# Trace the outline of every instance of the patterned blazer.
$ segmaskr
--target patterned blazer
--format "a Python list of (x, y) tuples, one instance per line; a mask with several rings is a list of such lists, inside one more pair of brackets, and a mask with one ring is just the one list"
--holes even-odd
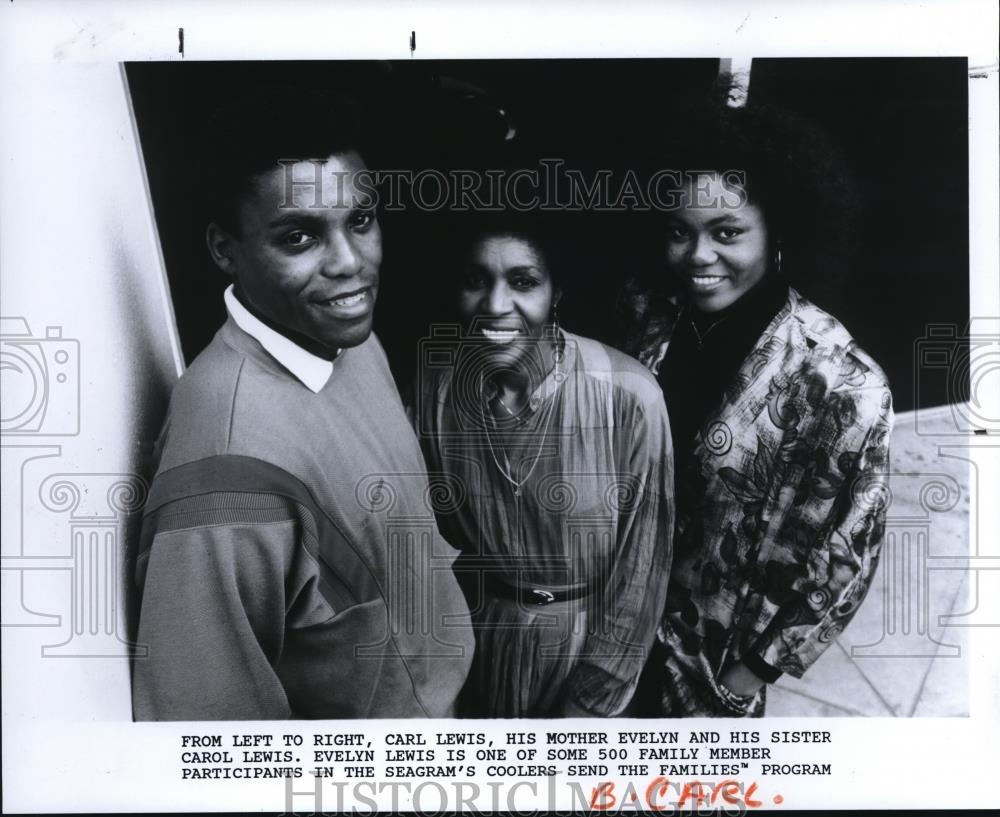
[[(673, 572), (659, 638), (666, 656), (662, 684), (662, 714), (707, 715), (760, 714), (763, 699), (737, 699), (716, 683), (723, 670), (739, 660), (770, 683), (783, 671), (799, 678), (843, 630), (866, 595), (878, 561), (888, 498), (889, 439), (893, 420), (891, 395), (885, 375), (837, 320), (791, 290), (785, 305), (761, 335), (724, 397), (697, 435), (692, 472), (676, 475), (679, 505)], [(639, 358), (655, 373), (666, 352), (674, 321), (646, 322)]]

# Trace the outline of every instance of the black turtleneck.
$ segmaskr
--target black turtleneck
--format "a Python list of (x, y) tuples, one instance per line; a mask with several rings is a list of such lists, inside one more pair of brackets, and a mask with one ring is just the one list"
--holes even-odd
[(668, 409), (674, 446), (676, 474), (681, 478), (690, 466), (697, 432), (721, 401), (725, 391), (764, 330), (786, 302), (789, 286), (781, 277), (768, 273), (759, 284), (734, 303), (720, 311), (709, 313), (699, 311), (692, 305), (683, 306), (658, 376)]

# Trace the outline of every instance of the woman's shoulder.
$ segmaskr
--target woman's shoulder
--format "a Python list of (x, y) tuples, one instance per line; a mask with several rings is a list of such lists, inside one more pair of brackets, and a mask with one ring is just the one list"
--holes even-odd
[(586, 380), (610, 389), (621, 399), (629, 399), (643, 405), (662, 400), (662, 393), (659, 385), (649, 370), (633, 357), (602, 342), (563, 331), (570, 354), (575, 355), (577, 362), (575, 368)]
[(892, 394), (886, 374), (870, 355), (859, 346), (843, 324), (830, 314), (791, 290), (789, 297), (787, 321), (805, 337), (805, 347), (809, 349), (806, 360), (800, 360), (798, 368), (826, 369), (830, 390), (849, 396), (861, 425), (872, 424), (880, 426), (887, 435), (893, 424)]
[(805, 338), (813, 355), (842, 360), (844, 370), (852, 369), (853, 375), (847, 382), (871, 389), (889, 392), (889, 383), (886, 374), (872, 356), (859, 345), (847, 329), (839, 320), (804, 297), (793, 289), (789, 289), (788, 320), (792, 321)]

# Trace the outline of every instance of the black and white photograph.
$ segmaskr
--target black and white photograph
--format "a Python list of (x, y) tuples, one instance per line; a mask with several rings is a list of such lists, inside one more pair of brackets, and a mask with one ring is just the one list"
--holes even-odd
[[(895, 417), (968, 399), (968, 384), (955, 376), (914, 391), (913, 343), (930, 320), (955, 327), (952, 356), (968, 356), (968, 260), (967, 167), (967, 67), (963, 59), (761, 59), (736, 75), (727, 60), (627, 60), (126, 64), (187, 373), (175, 390), (137, 555), (141, 596), (137, 637), (151, 652), (133, 668), (135, 718), (197, 720), (303, 717), (668, 717), (764, 714), (767, 687), (776, 683), (783, 714), (964, 715), (966, 675), (956, 660), (949, 699), (920, 702), (921, 689), (898, 688), (913, 668), (893, 659), (892, 624), (920, 629), (921, 621), (884, 621), (899, 517), (953, 511), (937, 545), (957, 555), (968, 543), (962, 465), (921, 477), (928, 447), (909, 423), (893, 435)], [(933, 605), (951, 613), (962, 587), (935, 582)], [(875, 586), (868, 631), (845, 630)], [(941, 634), (926, 627), (918, 636), (932, 659)], [(889, 519), (889, 558), (879, 575)], [(831, 647), (836, 656), (806, 674)]]
[[(109, 4), (87, 22), (61, 5), (5, 11), (23, 37), (4, 59), (3, 306), (3, 686), (5, 810), (27, 812), (145, 809), (303, 811), (578, 809), (711, 810), (913, 806), (919, 757), (935, 778), (977, 775), (997, 720), (995, 496), (1000, 406), (1000, 275), (997, 256), (997, 61), (980, 29), (996, 28), (996, 9), (968, 2), (941, 49), (912, 32), (913, 48), (852, 46), (852, 28), (825, 49), (775, 45), (783, 25), (820, 44), (801, 14), (792, 23), (720, 8), (691, 24), (697, 48), (642, 29), (638, 6), (600, 42), (601, 11), (557, 48), (545, 42), (546, 20), (518, 47), (505, 23), (472, 49), (442, 40), (444, 5), (418, 23), (362, 27), (363, 12), (344, 12), (357, 41), (317, 52), (318, 32), (269, 40), (277, 10), (176, 15)], [(984, 806), (976, 786), (949, 795), (942, 783), (920, 805)], [(45, 787), (43, 771), (83, 762), (82, 785)], [(306, 6), (294, 28), (338, 17)], [(472, 14), (450, 34), (478, 29)]]

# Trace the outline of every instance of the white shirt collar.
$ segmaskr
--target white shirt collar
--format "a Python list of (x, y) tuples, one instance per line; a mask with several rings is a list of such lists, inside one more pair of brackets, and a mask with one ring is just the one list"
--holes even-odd
[(265, 350), (314, 393), (319, 393), (328, 381), (333, 371), (333, 362), (312, 354), (266, 325), (244, 307), (235, 296), (233, 285), (229, 285), (224, 294), (224, 299), (228, 312), (240, 329), (258, 341)]

